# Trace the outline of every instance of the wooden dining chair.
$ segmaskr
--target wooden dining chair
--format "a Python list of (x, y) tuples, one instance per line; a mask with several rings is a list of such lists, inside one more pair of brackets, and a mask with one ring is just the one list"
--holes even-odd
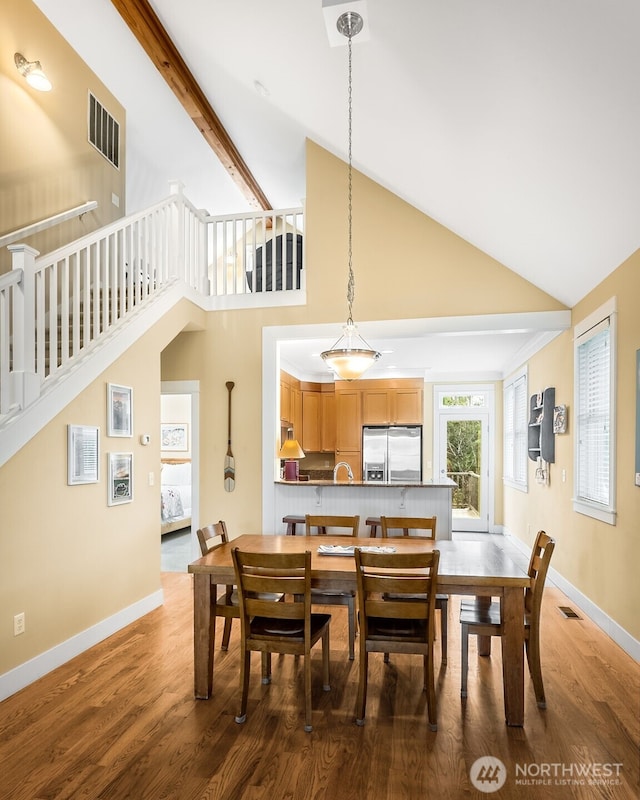
[[(241, 665), (240, 678), (241, 698), (239, 714), (234, 718), (238, 724), (246, 721), (251, 652), (291, 654), (304, 657), (305, 731), (310, 732), (312, 728), (311, 681), (311, 649), (321, 638), (323, 662), (323, 689), (329, 692), (329, 634), (331, 615), (311, 613), (311, 552), (293, 553), (255, 553), (243, 551), (236, 547), (231, 550), (239, 594), (241, 618)], [(260, 599), (264, 593), (284, 593), (287, 598), (287, 602), (275, 603)], [(271, 682), (270, 662), (267, 676), (264, 674), (265, 662), (263, 658), (263, 682)]]
[[(240, 619), (239, 601), (237, 591), (233, 585), (226, 585), (224, 593), (217, 596), (213, 594), (215, 589), (212, 585), (212, 610), (216, 616), (225, 618), (221, 647), (222, 651), (228, 649), (233, 619)], [(206, 525), (196, 531), (201, 551), (203, 556), (229, 541), (225, 522), (220, 519), (217, 523)]]
[[(339, 535), (357, 537), (359, 528), (359, 515), (348, 516), (332, 515), (307, 515), (305, 517), (305, 531), (307, 536), (313, 535), (313, 528), (317, 529), (317, 535)], [(348, 635), (349, 659), (354, 661), (355, 653), (355, 640), (357, 623), (354, 591), (332, 591), (312, 589), (312, 603), (323, 605), (339, 605), (348, 607)]]
[(372, 553), (356, 548), (355, 553), (360, 631), (360, 655), (356, 723), (363, 726), (365, 717), (368, 676), (368, 653), (383, 652), (387, 661), (389, 653), (421, 654), (423, 658), (424, 689), (427, 693), (427, 706), (429, 726), (434, 732), (437, 728), (437, 715), (434, 678), (433, 653), (435, 597), (440, 553), (437, 549), (429, 553)]
[[(233, 619), (240, 619), (239, 597), (235, 585), (226, 585), (224, 593), (214, 594), (215, 587), (212, 586), (211, 600), (213, 613), (217, 616), (224, 618), (224, 624), (221, 649), (228, 650), (232, 624)], [(220, 520), (216, 523), (204, 526), (196, 531), (201, 551), (203, 556), (221, 546), (229, 541), (226, 525), (224, 521)], [(281, 593), (278, 594), (265, 594), (262, 599), (273, 601), (282, 601), (284, 597)]]
[[(541, 708), (546, 708), (546, 704), (540, 658), (540, 619), (542, 595), (551, 557), (555, 546), (555, 541), (541, 530), (537, 535), (531, 554), (528, 570), (530, 585), (525, 591), (524, 631), (527, 660), (531, 677), (533, 681), (537, 705)], [(462, 601), (460, 613), (462, 648), (461, 669), (461, 697), (467, 697), (468, 647), (468, 638), (470, 634), (481, 636), (502, 636), (503, 632), (500, 601), (494, 600), (488, 605), (476, 601)]]
[[(407, 537), (412, 536), (423, 538), (429, 538), (435, 540), (436, 534), (437, 517), (394, 517), (380, 516), (382, 538), (389, 538), (400, 535)], [(441, 657), (442, 663), (447, 663), (448, 633), (448, 607), (449, 595), (440, 593), (436, 597), (436, 610), (440, 610), (441, 648)], [(401, 535), (397, 532), (402, 531)]]

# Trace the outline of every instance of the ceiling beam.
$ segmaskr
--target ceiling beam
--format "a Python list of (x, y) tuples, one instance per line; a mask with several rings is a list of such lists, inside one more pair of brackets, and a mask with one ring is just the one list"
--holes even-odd
[(243, 195), (254, 209), (270, 210), (272, 206), (247, 166), (170, 37), (147, 0), (110, 0), (183, 106)]

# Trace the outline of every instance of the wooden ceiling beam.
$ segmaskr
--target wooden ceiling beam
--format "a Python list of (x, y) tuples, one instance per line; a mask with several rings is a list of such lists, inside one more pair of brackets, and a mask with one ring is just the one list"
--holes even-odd
[(170, 37), (147, 0), (110, 0), (183, 106), (190, 117), (253, 209), (271, 210), (272, 206), (244, 161)]

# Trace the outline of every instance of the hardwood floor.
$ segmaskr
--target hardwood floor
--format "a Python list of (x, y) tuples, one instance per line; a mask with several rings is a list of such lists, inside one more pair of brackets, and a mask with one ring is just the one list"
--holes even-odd
[[(320, 653), (314, 654), (313, 733), (303, 732), (302, 665), (292, 657), (274, 657), (272, 685), (261, 686), (258, 654), (253, 665), (247, 723), (238, 726), (233, 720), (238, 702), (238, 631), (234, 628), (229, 652), (217, 652), (214, 697), (208, 701), (193, 700), (192, 641), (192, 580), (190, 574), (164, 574), (165, 605), (0, 704), (0, 798), (15, 800), (140, 800), (166, 798), (181, 800), (317, 800), (402, 800), (483, 797), (470, 781), (470, 768), (480, 756), (495, 756), (507, 766), (506, 784), (494, 795), (500, 798), (635, 798), (639, 797), (640, 667), (588, 620), (564, 620), (557, 607), (568, 602), (558, 589), (546, 589), (543, 605), (543, 667), (548, 709), (538, 710), (527, 671), (525, 728), (509, 728), (504, 725), (500, 649), (496, 639), (492, 658), (477, 658), (473, 636), (470, 645), (469, 696), (465, 702), (460, 697), (458, 597), (450, 601), (448, 666), (441, 668), (436, 645), (438, 732), (428, 731), (420, 657), (392, 655), (390, 665), (371, 655), (366, 726), (354, 725), (358, 661), (348, 661), (345, 610), (331, 608), (331, 692), (322, 692)], [(608, 764), (620, 764), (609, 777), (601, 774)]]

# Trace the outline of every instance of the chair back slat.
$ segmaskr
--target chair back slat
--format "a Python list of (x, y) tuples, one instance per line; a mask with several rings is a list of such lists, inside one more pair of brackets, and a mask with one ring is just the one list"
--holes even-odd
[(555, 541), (542, 530), (539, 530), (532, 551), (528, 571), (531, 582), (525, 593), (525, 609), (537, 621), (540, 611), (543, 592), (550, 561), (555, 547)]
[(388, 538), (400, 536), (412, 536), (435, 539), (436, 537), (436, 531), (437, 517), (396, 517), (380, 516), (381, 530), (381, 534), (383, 538)]
[(358, 535), (360, 517), (357, 515), (307, 515), (305, 517), (305, 531), (307, 536), (312, 535), (312, 529), (316, 528), (319, 535), (327, 534), (329, 528), (331, 535), (345, 535), (354, 537)]
[(197, 530), (197, 536), (202, 554), (203, 556), (220, 546), (228, 542), (228, 536), (225, 522), (220, 520), (216, 523), (204, 526)]

